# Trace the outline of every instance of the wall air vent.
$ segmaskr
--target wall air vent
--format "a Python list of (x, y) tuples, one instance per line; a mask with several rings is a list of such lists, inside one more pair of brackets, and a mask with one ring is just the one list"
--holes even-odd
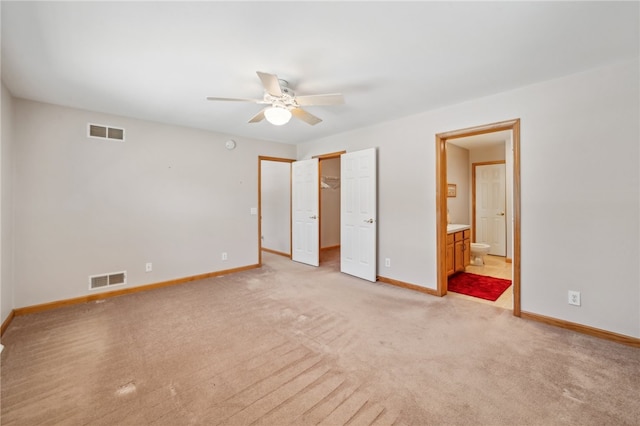
[(119, 285), (126, 285), (126, 271), (122, 272), (117, 272), (106, 274), (97, 275), (89, 276), (89, 290), (104, 288)]
[(111, 140), (124, 141), (124, 129), (107, 126), (98, 124), (88, 123), (88, 137), (102, 139)]

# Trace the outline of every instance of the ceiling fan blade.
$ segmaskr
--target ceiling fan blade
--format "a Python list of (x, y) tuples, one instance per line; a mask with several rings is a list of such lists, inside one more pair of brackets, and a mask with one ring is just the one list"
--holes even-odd
[(261, 104), (268, 103), (261, 99), (254, 99), (236, 98), (232, 98), (212, 97), (208, 97), (205, 99), (212, 101), (230, 101), (249, 102)]
[(276, 75), (260, 72), (258, 70), (257, 74), (261, 80), (266, 92), (275, 97), (280, 97), (284, 95), (281, 89), (280, 84)]
[(323, 120), (315, 116), (300, 108), (294, 108), (290, 110), (293, 116), (311, 125), (315, 125), (321, 122)]
[(344, 104), (344, 98), (342, 94), (337, 93), (333, 94), (315, 95), (310, 95), (296, 96), (295, 99), (298, 104), (302, 106), (321, 105), (337, 105)]
[(249, 120), (248, 123), (256, 123), (261, 121), (266, 118), (265, 117), (264, 113), (266, 109), (266, 108), (262, 110)]

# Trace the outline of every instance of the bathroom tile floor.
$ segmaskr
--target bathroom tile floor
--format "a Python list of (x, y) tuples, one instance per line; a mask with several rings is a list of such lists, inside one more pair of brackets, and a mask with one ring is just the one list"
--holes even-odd
[[(512, 263), (506, 263), (504, 257), (498, 256), (486, 255), (484, 259), (485, 263), (483, 266), (470, 265), (466, 268), (466, 272), (499, 278), (508, 279), (512, 279)], [(507, 309), (513, 309), (513, 286), (511, 286), (494, 302), (448, 291), (447, 295), (454, 297), (461, 298), (495, 306)]]

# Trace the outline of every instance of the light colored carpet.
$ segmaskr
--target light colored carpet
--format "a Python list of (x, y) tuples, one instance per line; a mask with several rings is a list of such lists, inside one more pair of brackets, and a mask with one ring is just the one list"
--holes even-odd
[(308, 425), (425, 425), (429, 424), (538, 425), (638, 425), (640, 421), (640, 350), (513, 317), (510, 311), (455, 298), (441, 298), (357, 279), (337, 272), (334, 267), (312, 268), (265, 252), (265, 266), (261, 269), (15, 318), (3, 338), (1, 398), (2, 425), (60, 424), (65, 425), (206, 425), (221, 424)]

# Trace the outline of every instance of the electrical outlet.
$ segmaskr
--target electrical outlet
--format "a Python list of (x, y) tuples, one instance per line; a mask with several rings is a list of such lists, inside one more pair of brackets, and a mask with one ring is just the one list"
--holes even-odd
[(221, 256), (221, 258), (224, 262), (225, 261), (228, 259), (227, 252), (223, 252)]
[(147, 272), (151, 272), (152, 270), (152, 263), (146, 263), (145, 267), (145, 271)]
[(579, 291), (568, 291), (568, 302), (570, 305), (581, 306), (581, 296)]
[(391, 267), (391, 262), (390, 258), (385, 258), (385, 267)]

